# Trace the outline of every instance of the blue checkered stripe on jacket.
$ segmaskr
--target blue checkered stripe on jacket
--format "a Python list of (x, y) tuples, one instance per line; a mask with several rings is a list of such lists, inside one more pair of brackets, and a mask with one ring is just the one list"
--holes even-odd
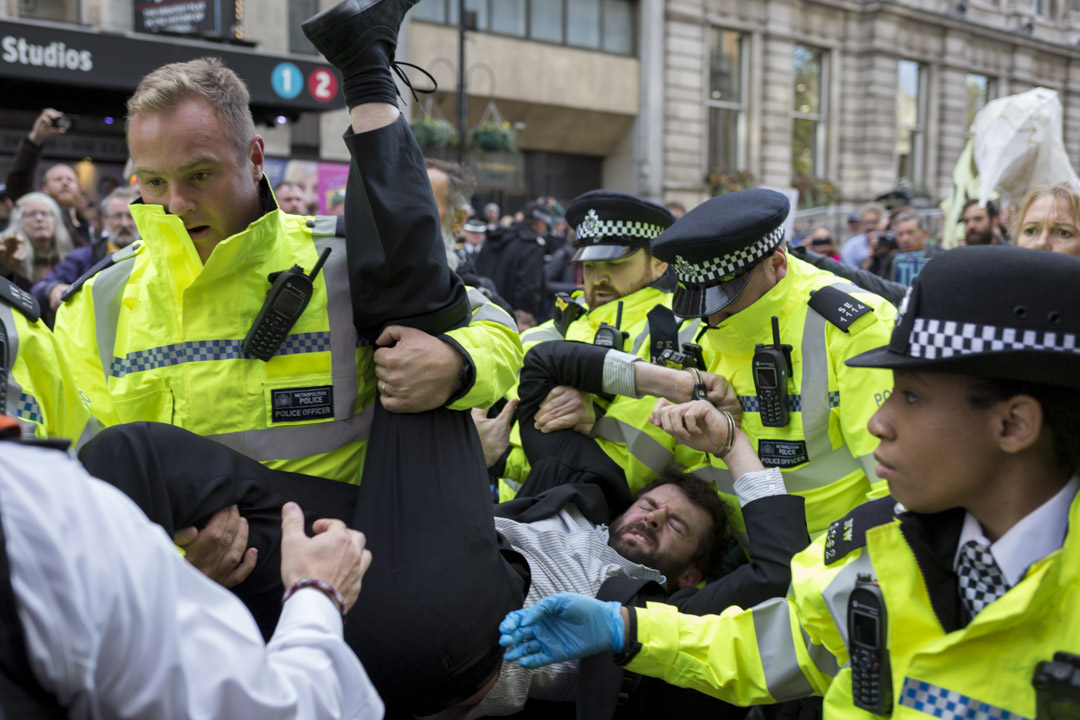
[(944, 720), (1031, 720), (1026, 717), (951, 690), (907, 677), (904, 682), (899, 699), (899, 704)]
[[(242, 340), (201, 340), (177, 343), (131, 352), (122, 357), (114, 357), (110, 367), (110, 376), (118, 378), (134, 373), (192, 362), (254, 358), (242, 350)], [(274, 356), (330, 351), (330, 331), (289, 334)]]

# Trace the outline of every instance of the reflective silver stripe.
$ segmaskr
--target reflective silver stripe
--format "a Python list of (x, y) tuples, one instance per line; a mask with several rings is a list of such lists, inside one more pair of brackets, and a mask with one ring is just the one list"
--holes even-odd
[(853, 472), (863, 469), (858, 461), (853, 458), (847, 445), (843, 445), (821, 456), (817, 457), (789, 472), (785, 472), (784, 476), (789, 492), (804, 492), (828, 486)]
[(718, 492), (733, 496), (737, 495), (734, 486), (735, 479), (732, 474), (728, 469), (709, 465), (696, 469), (688, 474), (700, 479), (706, 483), (713, 484)]
[(645, 432), (638, 428), (610, 416), (606, 416), (597, 420), (594, 426), (594, 436), (616, 443), (624, 444), (631, 455), (657, 475), (662, 475), (667, 467), (673, 461), (673, 453)]
[(493, 302), (482, 292), (474, 288), (468, 288), (467, 293), (471, 318), (469, 322), (486, 321), (499, 323), (508, 327), (516, 333), (518, 329), (515, 321), (506, 311)]
[(822, 597), (832, 617), (836, 620), (835, 624), (845, 645), (849, 647), (847, 620), (847, 607), (850, 594), (854, 587), (859, 573), (865, 573), (877, 577), (865, 547), (861, 549), (859, 557), (845, 565), (822, 592)]
[(561, 341), (565, 339), (555, 328), (541, 328), (534, 331), (531, 329), (522, 336), (522, 343), (536, 343), (552, 341)]
[(314, 219), (315, 248), (321, 254), (327, 246), (332, 250), (322, 270), (327, 294), (327, 312), (330, 335), (331, 367), (335, 418), (339, 420), (349, 417), (353, 414), (358, 398), (358, 384), (356, 362), (357, 335), (353, 321), (347, 258), (347, 248), (344, 239), (336, 236), (336, 216), (319, 216)]
[(802, 359), (802, 376), (800, 386), (802, 427), (808, 456), (812, 462), (833, 449), (829, 435), (829, 422), (830, 406), (828, 400), (828, 357), (825, 339), (825, 318), (808, 307), (801, 341)]
[(344, 419), (302, 426), (256, 429), (205, 436), (257, 461), (287, 460), (316, 455), (328, 454), (352, 442), (366, 440), (369, 436), (374, 413), (374, 404), (365, 407), (363, 412)]
[(778, 701), (802, 698), (813, 694), (814, 689), (799, 666), (791, 625), (789, 601), (785, 598), (773, 598), (755, 606), (752, 611), (757, 646), (770, 696)]
[(680, 344), (694, 342), (697, 334), (699, 332), (702, 321), (702, 318), (695, 318), (684, 325), (679, 332), (679, 338)]
[(800, 630), (802, 634), (804, 645), (811, 660), (819, 672), (828, 677), (833, 678), (838, 674), (840, 669), (837, 658), (822, 645), (813, 643), (808, 633), (800, 625)]
[(92, 287), (96, 341), (100, 358), (107, 385), (111, 371), (121, 303), (124, 289), (134, 267), (134, 262), (120, 262), (133, 256), (137, 243), (114, 252), (112, 257), (115, 264), (103, 270), (94, 277)]
[(9, 413), (14, 412), (23, 390), (14, 379), (13, 369), (18, 353), (19, 338), (11, 307), (5, 303), (0, 303), (0, 319), (5, 329), (8, 343), (7, 356), (5, 360), (7, 375), (7, 383), (5, 405)]
[(649, 337), (651, 330), (647, 320), (643, 330), (634, 340), (631, 352), (637, 356), (641, 347), (645, 340)]
[(100, 432), (104, 427), (99, 420), (92, 416), (90, 416), (74, 446), (74, 450), (77, 452), (88, 442)]

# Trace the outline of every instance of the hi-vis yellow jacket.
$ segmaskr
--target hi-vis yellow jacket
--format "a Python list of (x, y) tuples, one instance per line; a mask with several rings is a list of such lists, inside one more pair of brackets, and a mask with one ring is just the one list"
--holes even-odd
[[(673, 459), (672, 451), (659, 455), (654, 447), (671, 437), (648, 424), (648, 417), (656, 402), (655, 398), (633, 398), (619, 397), (610, 402), (598, 398), (594, 400), (606, 411), (593, 428), (596, 441), (609, 457), (625, 471), (632, 490), (638, 489), (657, 477)], [(584, 314), (568, 326), (564, 336), (550, 320), (521, 334), (525, 351), (540, 342), (566, 340), (592, 343), (601, 323), (614, 326), (619, 315), (619, 304), (622, 303), (620, 328), (628, 334), (622, 349), (649, 360), (650, 353), (648, 313), (658, 306), (671, 309), (672, 293), (650, 285), (615, 301), (609, 302)], [(530, 467), (521, 444), (519, 427), (515, 424), (511, 433), (511, 449), (507, 458), (500, 487), (500, 501), (510, 500), (527, 477)], [(683, 324), (679, 331), (679, 343), (690, 342), (699, 323), (695, 320)], [(651, 443), (636, 440), (642, 432), (655, 437)], [(641, 448), (645, 454), (640, 457), (634, 452)], [(512, 393), (516, 397), (516, 385)]]
[[(130, 421), (157, 421), (177, 425), (226, 445), (273, 468), (359, 483), (376, 391), (372, 347), (358, 340), (352, 319), (345, 240), (335, 234), (337, 217), (305, 218), (271, 210), (243, 231), (217, 244), (204, 266), (178, 218), (157, 206), (135, 204), (131, 209), (144, 240), (114, 253), (114, 264), (93, 277), (61, 308), (55, 330), (91, 413), (106, 426)], [(504, 394), (521, 363), (522, 350), (514, 321), (477, 291), (469, 291), (472, 324), (444, 335), (475, 365), (475, 383), (450, 409), (486, 407)], [(268, 363), (245, 355), (240, 345), (258, 315), (269, 287), (267, 275), (297, 265), (310, 271), (325, 247), (333, 249), (314, 285), (314, 295), (275, 356)]]
[[(1036, 695), (1031, 683), (1036, 665), (1060, 651), (1080, 653), (1080, 533), (1080, 496), (1072, 504), (1064, 546), (1031, 565), (1020, 582), (977, 615), (966, 627), (943, 618), (944, 593), (956, 594), (955, 581), (948, 583), (957, 541), (937, 547), (907, 537), (926, 538), (926, 534), (912, 531), (909, 518), (894, 518), (871, 527), (852, 527), (847, 521), (858, 521), (860, 508), (838, 525), (839, 541), (831, 531), (792, 559), (793, 581), (788, 595), (745, 610), (733, 607), (719, 616), (680, 616), (673, 607), (653, 603), (637, 613), (637, 639), (644, 646), (627, 668), (743, 706), (824, 694), (825, 718), (870, 718), (875, 716), (853, 705), (847, 614), (847, 601), (860, 573), (877, 581), (885, 603), (894, 718), (916, 720), (1029, 720), (1036, 717)], [(858, 546), (825, 562), (827, 550), (835, 550), (845, 534)], [(934, 556), (949, 570), (926, 573), (927, 556)]]
[[(781, 468), (788, 491), (805, 497), (808, 527), (812, 538), (824, 531), (831, 523), (865, 500), (875, 478), (872, 454), (878, 443), (867, 429), (867, 422), (891, 391), (891, 371), (847, 367), (844, 361), (864, 351), (888, 344), (896, 309), (881, 297), (860, 290), (834, 275), (820, 270), (789, 255), (787, 275), (760, 299), (704, 333), (701, 343), (709, 372), (724, 376), (733, 385), (743, 409), (741, 427), (753, 443), (764, 465)], [(771, 317), (779, 317), (781, 343), (791, 345), (792, 374), (788, 389), (789, 424), (784, 428), (763, 427), (752, 371), (752, 360), (757, 343), (772, 344)], [(736, 530), (744, 531), (733, 487), (734, 479), (722, 461), (714, 458), (701, 466), (702, 455), (678, 446), (679, 462), (699, 478), (714, 484), (731, 509)], [(813, 291), (832, 286), (844, 293), (834, 311), (859, 316), (844, 329), (808, 305)]]
[[(95, 426), (90, 424), (90, 416), (80, 399), (63, 354), (59, 352), (53, 335), (40, 317), (30, 318), (23, 309), (36, 304), (32, 297), (1, 277), (0, 283), (5, 285), (0, 294), (0, 319), (7, 337), (6, 358), (7, 381), (6, 394), (6, 412), (19, 422), (24, 437), (43, 439), (66, 439), (77, 445), (87, 440)], [(12, 303), (4, 298), (9, 293), (19, 294), (21, 303)]]

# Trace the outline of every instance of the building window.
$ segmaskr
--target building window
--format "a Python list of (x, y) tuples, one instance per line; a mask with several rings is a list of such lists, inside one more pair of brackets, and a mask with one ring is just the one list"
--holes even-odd
[(987, 76), (976, 74), (967, 74), (966, 79), (966, 128), (969, 133), (976, 115), (992, 98), (992, 85), (990, 80)]
[[(637, 0), (465, 0), (466, 10), (476, 13), (476, 31), (487, 32), (626, 55), (635, 54)], [(412, 11), (412, 18), (433, 23), (458, 25), (459, 0), (422, 0)]]
[(1051, 0), (1032, 0), (1032, 11), (1035, 15), (1046, 18), (1052, 17)]
[(707, 103), (709, 115), (709, 170), (722, 172), (740, 170), (745, 168), (745, 116), (746, 68), (743, 36), (737, 32), (712, 27), (710, 38), (709, 82)]
[(80, 15), (79, 0), (18, 0), (18, 13), (20, 17), (25, 18), (73, 23), (77, 23), (81, 20)]
[(919, 63), (908, 60), (899, 60), (898, 65), (898, 87), (896, 104), (897, 120), (897, 178), (907, 180), (916, 186), (922, 183), (922, 164), (924, 137), (924, 100), (922, 90), (922, 69)]
[(301, 24), (319, 11), (317, 0), (291, 0), (288, 4), (288, 15), (289, 19), (288, 30), (288, 48), (290, 53), (309, 54), (318, 54), (314, 47), (301, 30)]
[(794, 87), (792, 151), (792, 176), (820, 177), (823, 173), (825, 146), (825, 55), (823, 50), (802, 45), (796, 45), (794, 51)]

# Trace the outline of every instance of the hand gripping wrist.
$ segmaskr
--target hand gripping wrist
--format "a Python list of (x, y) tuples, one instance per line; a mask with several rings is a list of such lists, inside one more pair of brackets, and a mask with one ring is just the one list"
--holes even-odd
[(340, 592), (330, 583), (318, 578), (306, 577), (298, 580), (291, 584), (285, 591), (281, 601), (283, 605), (295, 592), (301, 589), (310, 587), (319, 591), (326, 595), (335, 605), (343, 617), (346, 615), (346, 607), (344, 598)]

